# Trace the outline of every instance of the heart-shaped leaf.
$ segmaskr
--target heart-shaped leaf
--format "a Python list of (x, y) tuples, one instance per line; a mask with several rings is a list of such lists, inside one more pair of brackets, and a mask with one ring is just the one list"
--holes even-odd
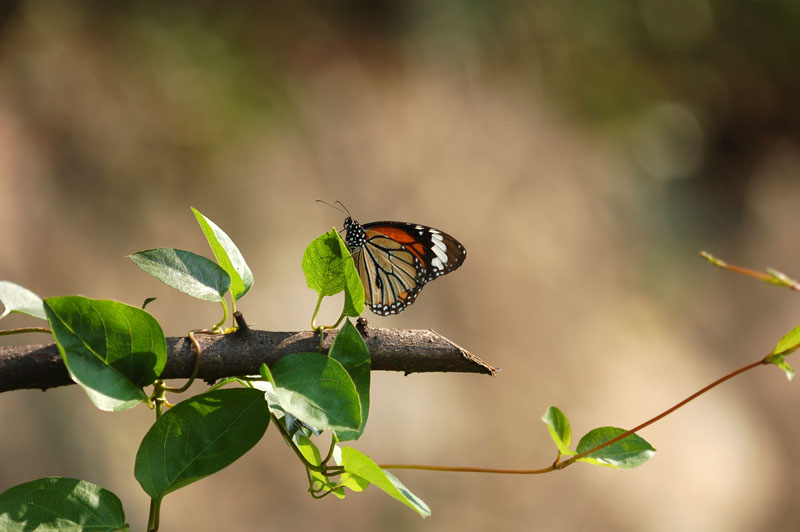
[(226, 467), (242, 456), (258, 442), (266, 431), (269, 421), (269, 413), (263, 392), (247, 388), (216, 389), (183, 401), (163, 414), (150, 429), (143, 439), (136, 457), (134, 473), (145, 492), (158, 501), (169, 493), (212, 474)]
[(355, 317), (360, 315), (364, 309), (364, 289), (350, 253), (345, 243), (336, 230), (332, 230), (322, 235), (311, 242), (304, 252), (302, 267), (305, 274), (307, 285), (321, 296), (332, 296), (344, 290), (345, 294), (345, 301), (343, 311), (343, 315)]
[(152, 384), (162, 371), (166, 362), (166, 344), (162, 329), (156, 320), (146, 311), (116, 301), (91, 299), (80, 296), (47, 298), (43, 303), (57, 345), (72, 379), (83, 388), (98, 408), (109, 411), (117, 411), (127, 409), (147, 399), (142, 387)]
[(278, 360), (270, 369), (275, 388), (275, 393), (283, 410), (311, 426), (322, 430), (329, 429), (336, 431), (355, 431), (359, 429), (362, 418), (359, 397), (352, 379), (340, 362), (319, 353), (305, 352), (287, 355)]
[(308, 287), (315, 291), (322, 296), (331, 296), (343, 291), (345, 284), (344, 280), (342, 252), (336, 237), (337, 233), (334, 229), (317, 238), (308, 245), (304, 253), (302, 265)]

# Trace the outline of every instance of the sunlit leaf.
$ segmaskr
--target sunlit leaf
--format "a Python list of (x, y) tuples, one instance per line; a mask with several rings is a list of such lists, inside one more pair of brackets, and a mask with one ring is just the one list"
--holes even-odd
[(346, 472), (341, 475), (339, 482), (340, 485), (349, 489), (355, 492), (360, 492), (366, 489), (370, 485), (369, 481), (350, 472)]
[(254, 280), (253, 275), (242, 254), (229, 236), (211, 220), (192, 207), (193, 212), (219, 264), (230, 276), (230, 289), (234, 300), (238, 300), (246, 294), (253, 284)]
[[(609, 467), (622, 468), (635, 468), (648, 461), (656, 451), (646, 440), (635, 434), (630, 435), (579, 460)], [(613, 427), (601, 427), (591, 431), (582, 438), (578, 444), (577, 449), (578, 454), (588, 451), (626, 432), (624, 429)]]
[(0, 301), (5, 309), (0, 315), (0, 319), (13, 312), (20, 313), (45, 320), (47, 319), (44, 309), (42, 299), (36, 294), (28, 289), (10, 281), (0, 281)]
[(137, 252), (128, 256), (138, 267), (170, 286), (188, 295), (202, 300), (214, 302), (221, 301), (230, 286), (231, 278), (221, 267), (209, 259), (188, 251), (170, 248), (160, 248)]
[(304, 253), (302, 265), (308, 287), (315, 291), (322, 296), (331, 296), (343, 291), (345, 286), (344, 265), (338, 234), (334, 229), (312, 241), (307, 247)]
[(350, 479), (363, 489), (366, 487), (364, 481), (371, 483), (391, 496), (414, 510), (423, 517), (430, 516), (430, 509), (426, 504), (403, 485), (394, 475), (382, 469), (366, 455), (351, 447), (337, 447), (334, 453), (334, 459), (350, 473), (361, 479), (356, 482), (355, 478)]
[(571, 455), (576, 454), (570, 449), (571, 437), (571, 432), (569, 423), (565, 415), (556, 407), (550, 406), (541, 419), (547, 424), (551, 437), (555, 443), (559, 451), (563, 455)]
[(796, 350), (800, 345), (800, 326), (797, 326), (786, 334), (776, 345), (771, 354), (782, 355), (786, 355)]

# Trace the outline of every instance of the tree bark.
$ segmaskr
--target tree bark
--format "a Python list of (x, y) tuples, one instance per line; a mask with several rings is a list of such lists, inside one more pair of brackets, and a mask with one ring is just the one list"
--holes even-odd
[[(360, 329), (370, 353), (372, 370), (400, 371), (406, 374), (421, 372), (462, 372), (495, 375), (496, 369), (444, 337), (431, 330), (417, 330), (374, 328), (366, 326)], [(248, 329), (226, 335), (195, 335), (203, 352), (197, 377), (210, 382), (225, 377), (258, 374), (261, 363), (272, 365), (284, 355), (297, 352), (318, 351), (320, 337), (312, 332), (275, 332)], [(40, 345), (0, 346), (0, 392), (22, 389), (47, 389), (72, 383), (55, 344)], [(169, 337), (167, 341), (168, 360), (160, 378), (168, 379), (189, 378), (194, 365), (195, 353), (188, 337)], [(325, 332), (322, 344), (326, 352), (338, 331)]]

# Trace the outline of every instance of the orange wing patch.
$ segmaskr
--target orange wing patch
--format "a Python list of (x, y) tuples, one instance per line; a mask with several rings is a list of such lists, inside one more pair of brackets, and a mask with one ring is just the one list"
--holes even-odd
[(376, 231), (401, 244), (416, 256), (420, 261), (424, 263), (425, 252), (425, 248), (423, 244), (416, 241), (414, 236), (410, 234), (405, 230), (394, 227), (376, 226), (378, 227), (370, 227), (369, 231)]
[(379, 226), (377, 227), (370, 227), (369, 230), (376, 231), (381, 233), (394, 240), (403, 244), (414, 242), (414, 237), (404, 230), (393, 227)]

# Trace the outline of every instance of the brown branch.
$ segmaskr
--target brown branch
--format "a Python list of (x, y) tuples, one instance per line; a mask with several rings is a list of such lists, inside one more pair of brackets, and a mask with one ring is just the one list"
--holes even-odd
[[(421, 372), (455, 372), (495, 374), (496, 369), (432, 330), (415, 330), (362, 327), (361, 330), (370, 352), (373, 370), (400, 371), (407, 374)], [(226, 377), (258, 374), (261, 363), (272, 364), (286, 354), (305, 351), (316, 351), (319, 345), (319, 337), (312, 332), (272, 332), (249, 329), (228, 335), (201, 336), (197, 339), (203, 350), (198, 377), (210, 381)], [(0, 346), (0, 392), (22, 389), (43, 389), (72, 384), (55, 344), (41, 345)], [(168, 360), (161, 377), (167, 379), (188, 378), (192, 372), (195, 356), (191, 343), (186, 337), (169, 337), (167, 341)], [(325, 332), (323, 347), (328, 349), (337, 331)]]

